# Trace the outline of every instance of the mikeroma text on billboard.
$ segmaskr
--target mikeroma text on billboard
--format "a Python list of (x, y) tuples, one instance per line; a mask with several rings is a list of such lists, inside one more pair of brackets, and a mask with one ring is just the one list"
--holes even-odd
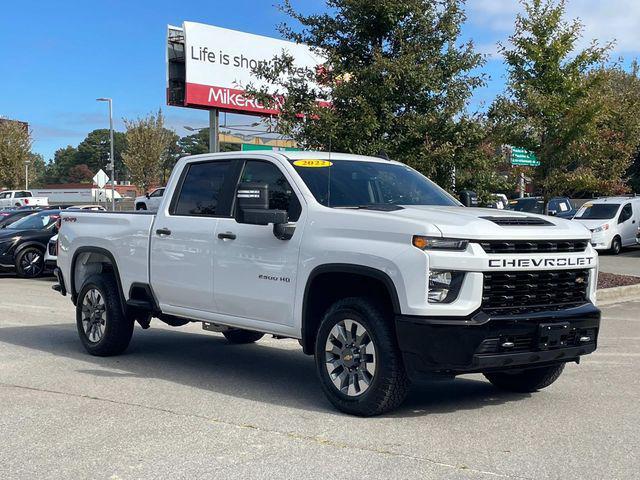
[(284, 51), (294, 59), (294, 69), (287, 73), (307, 77), (312, 84), (317, 67), (323, 63), (323, 59), (314, 53), (308, 46), (273, 38), (192, 22), (183, 22), (185, 71), (184, 78), (184, 105), (199, 108), (217, 108), (223, 110), (269, 115), (278, 113), (276, 108), (268, 108), (249, 96), (245, 96), (243, 88), (250, 83), (259, 88), (264, 86), (272, 90), (267, 82), (258, 79), (251, 73), (262, 62), (270, 62)]

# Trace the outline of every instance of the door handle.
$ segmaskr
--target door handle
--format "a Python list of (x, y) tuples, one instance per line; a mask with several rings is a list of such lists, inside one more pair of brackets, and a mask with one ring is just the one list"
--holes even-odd
[(227, 239), (232, 240), (236, 239), (236, 234), (235, 234), (231, 232), (223, 232), (225, 233), (220, 233), (217, 235), (219, 239)]
[(164, 236), (171, 235), (171, 230), (170, 230), (166, 228), (161, 228), (156, 230), (156, 234), (162, 236)]

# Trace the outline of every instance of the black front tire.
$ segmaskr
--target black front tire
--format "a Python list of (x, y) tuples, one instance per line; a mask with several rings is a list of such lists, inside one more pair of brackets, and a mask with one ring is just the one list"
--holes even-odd
[(547, 387), (556, 381), (564, 370), (565, 364), (536, 368), (523, 371), (516, 373), (501, 372), (495, 373), (485, 373), (484, 376), (495, 386), (503, 390), (521, 393), (530, 393)]
[(147, 210), (146, 204), (142, 203), (138, 203), (136, 206), (136, 210)]
[(246, 330), (238, 329), (229, 329), (231, 330), (224, 331), (223, 334), (227, 340), (231, 343), (236, 344), (244, 344), (253, 343), (261, 339), (264, 335), (264, 333)]
[(621, 252), (622, 248), (622, 245), (620, 237), (616, 236), (612, 241), (612, 243), (611, 247), (609, 251), (612, 255), (617, 255)]
[(37, 278), (42, 275), (44, 268), (44, 254), (43, 250), (36, 247), (27, 247), (20, 252), (17, 256), (15, 266), (17, 275), (22, 278)]
[[(120, 354), (126, 350), (132, 337), (134, 325), (134, 319), (126, 317), (123, 311), (118, 287), (115, 278), (110, 274), (96, 274), (86, 280), (78, 295), (76, 309), (76, 321), (78, 334), (84, 347), (90, 355), (101, 356), (111, 356)], [(92, 341), (86, 332), (83, 322), (83, 308), (85, 297), (93, 290), (99, 292), (104, 304), (105, 318), (102, 329), (103, 333), (99, 341)]]
[[(322, 388), (329, 401), (338, 409), (346, 413), (359, 416), (373, 416), (388, 412), (398, 407), (405, 399), (410, 385), (396, 340), (393, 328), (393, 318), (369, 298), (354, 297), (340, 300), (333, 304), (324, 316), (318, 331), (315, 344), (315, 361)], [(326, 349), (327, 342), (333, 328), (346, 320), (353, 320), (364, 327), (375, 352), (375, 371), (366, 390), (356, 395), (345, 393), (335, 385), (329, 373), (328, 360)]]

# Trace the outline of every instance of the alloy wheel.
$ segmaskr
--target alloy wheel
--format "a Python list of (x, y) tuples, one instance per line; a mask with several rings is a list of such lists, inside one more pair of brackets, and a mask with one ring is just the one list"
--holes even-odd
[(369, 332), (361, 323), (351, 319), (344, 319), (335, 324), (328, 335), (325, 347), (325, 365), (330, 378), (334, 386), (342, 393), (350, 397), (356, 397), (364, 393), (372, 383), (376, 372), (376, 349)]
[(82, 304), (82, 323), (84, 332), (88, 340), (93, 343), (99, 342), (103, 337), (106, 324), (106, 308), (104, 298), (100, 291), (95, 288), (90, 288), (85, 294)]
[(37, 277), (41, 273), (43, 268), (42, 263), (42, 255), (39, 251), (35, 250), (29, 250), (24, 254), (20, 260), (20, 265), (21, 269), (25, 276), (32, 277)]

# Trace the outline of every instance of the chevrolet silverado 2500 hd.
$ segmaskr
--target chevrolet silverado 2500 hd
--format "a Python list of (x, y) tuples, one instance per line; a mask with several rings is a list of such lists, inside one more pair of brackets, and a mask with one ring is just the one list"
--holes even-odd
[(85, 349), (93, 355), (115, 355), (127, 349), (136, 320), (146, 329), (152, 317), (175, 327), (198, 320), (208, 330), (220, 331), (232, 343), (252, 343), (265, 334), (298, 339), (305, 353), (315, 355), (317, 372), (325, 394), (338, 409), (361, 416), (386, 412), (402, 403), (411, 380), (479, 372), (499, 388), (530, 393), (556, 381), (566, 362), (574, 362), (595, 350), (601, 312), (594, 306), (598, 258), (590, 243), (590, 232), (578, 223), (539, 215), (466, 207), (416, 171), (397, 161), (334, 153), (294, 152), (233, 152), (185, 157), (174, 168), (157, 214), (61, 212), (56, 290), (69, 295), (76, 306), (77, 329)]

